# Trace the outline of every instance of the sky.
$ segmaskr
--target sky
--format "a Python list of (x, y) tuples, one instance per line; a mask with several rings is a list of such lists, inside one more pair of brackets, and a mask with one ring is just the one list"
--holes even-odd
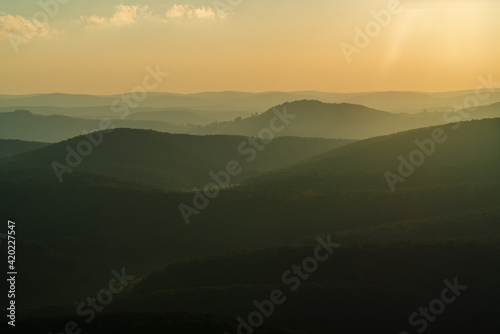
[(314, 90), (328, 92), (396, 91), (423, 91), (430, 92), (472, 89), (478, 85), (478, 77), (491, 75), (500, 82), (500, 39), (498, 35), (500, 28), (500, 1), (496, 0), (270, 0), (148, 0), (1, 0), (0, 5), (0, 94), (64, 93), (105, 95), (129, 92), (143, 81), (148, 68), (159, 68), (170, 75), (154, 90), (159, 92), (190, 93), (208, 91), (299, 91)]

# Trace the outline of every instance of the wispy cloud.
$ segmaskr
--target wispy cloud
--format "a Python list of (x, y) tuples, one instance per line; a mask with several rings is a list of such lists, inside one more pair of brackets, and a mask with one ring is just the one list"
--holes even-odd
[(196, 7), (192, 5), (184, 5), (175, 5), (164, 14), (169, 19), (192, 18), (210, 19), (214, 19), (218, 17), (222, 18), (227, 15), (224, 13), (216, 13), (212, 8), (208, 7)]
[(191, 5), (179, 5), (175, 4), (162, 15), (156, 15), (149, 11), (147, 5), (143, 6), (129, 6), (121, 4), (115, 7), (116, 9), (112, 16), (108, 17), (95, 15), (88, 17), (83, 15), (78, 21), (79, 23), (83, 23), (88, 27), (119, 27), (126, 26), (138, 23), (139, 21), (149, 19), (164, 22), (168, 22), (172, 20), (189, 19), (210, 19), (223, 18), (228, 15), (225, 13), (217, 13), (210, 7), (206, 7), (204, 6), (198, 7)]
[(136, 6), (118, 5), (114, 14), (110, 17), (106, 17), (94, 15), (89, 17), (82, 16), (79, 21), (84, 23), (90, 27), (118, 27), (130, 25), (137, 23), (138, 20), (150, 18), (153, 15), (148, 10), (148, 6)]
[(52, 31), (49, 24), (42, 24), (34, 19), (32, 18), (25, 18), (21, 16), (17, 15), (11, 15), (0, 11), (0, 39), (7, 38), (11, 34), (15, 34), (21, 36), (26, 39), (30, 39), (36, 36), (43, 36), (48, 35)]

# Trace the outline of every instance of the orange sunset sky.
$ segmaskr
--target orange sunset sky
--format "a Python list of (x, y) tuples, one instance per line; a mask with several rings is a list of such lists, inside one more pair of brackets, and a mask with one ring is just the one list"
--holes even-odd
[[(500, 81), (500, 19), (500, 0), (431, 0), (395, 1), (365, 0), (353, 1), (331, 0), (278, 0), (164, 1), (113, 1), (42, 0), (43, 7), (38, 1), (1, 0), (0, 8), (0, 94), (54, 93), (111, 94), (126, 92), (141, 82), (147, 66), (159, 66), (171, 75), (156, 91), (183, 93), (232, 90), (253, 92), (313, 90), (335, 92), (382, 91), (390, 90), (445, 91), (476, 88), (478, 76), (491, 74)], [(341, 48), (342, 43), (355, 46), (356, 28), (363, 30), (375, 20), (373, 13), (389, 13), (389, 7), (398, 5), (397, 13), (385, 17), (387, 25), (374, 33), (368, 45), (353, 54), (349, 63)]]

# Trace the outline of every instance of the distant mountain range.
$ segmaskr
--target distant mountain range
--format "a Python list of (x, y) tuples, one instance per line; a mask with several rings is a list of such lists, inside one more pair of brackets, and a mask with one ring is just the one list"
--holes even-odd
[[(187, 109), (177, 109), (151, 110), (145, 109), (131, 114), (123, 120), (114, 118), (110, 121), (115, 128), (150, 129), (163, 132), (203, 135), (214, 134), (225, 134), (257, 137), (262, 129), (269, 128), (271, 120), (276, 116), (274, 110), (285, 111), (293, 117), (287, 126), (273, 136), (291, 136), (350, 139), (364, 139), (376, 136), (385, 135), (416, 128), (442, 124), (463, 118), (455, 112), (445, 117), (445, 114), (438, 112), (429, 112), (414, 114), (396, 114), (377, 110), (358, 105), (346, 104), (328, 104), (313, 100), (304, 100), (282, 104), (270, 109), (261, 114), (224, 122), (210, 122), (210, 117), (218, 117), (211, 114), (201, 117), (199, 112)], [(101, 122), (100, 118), (86, 119), (56, 115), (48, 116), (37, 115), (25, 110), (0, 113), (0, 138), (45, 142), (56, 142), (77, 136), (86, 131), (98, 130)], [(470, 113), (469, 119), (475, 119), (500, 117), (500, 103), (481, 107)], [(228, 116), (232, 117), (237, 112), (231, 112)]]
[(85, 131), (90, 132), (97, 131), (104, 127), (112, 126), (116, 128), (151, 129), (164, 132), (177, 133), (185, 131), (184, 127), (178, 125), (157, 121), (112, 120), (108, 120), (105, 125), (99, 120), (82, 119), (64, 116), (46, 116), (36, 115), (26, 110), (17, 110), (17, 111), (6, 113), (0, 113), (0, 139), (18, 139), (26, 141), (57, 142), (80, 135)]
[[(446, 118), (444, 113), (434, 112), (428, 112), (416, 114), (396, 114), (368, 108), (360, 105), (346, 104), (330, 104), (312, 100), (303, 100), (284, 104), (271, 109), (262, 114), (236, 121), (211, 124), (207, 126), (197, 128), (193, 133), (198, 134), (235, 134), (253, 136), (257, 136), (260, 130), (269, 126), (271, 120), (275, 115), (275, 110), (285, 110), (294, 117), (280, 135), (285, 135), (311, 137), (336, 138), (364, 139), (377, 136), (390, 134), (416, 128), (442, 124), (462, 118), (456, 112), (450, 113)], [(469, 119), (476, 119), (492, 117), (500, 117), (500, 103), (493, 105), (481, 107), (470, 113)]]
[[(444, 112), (454, 109), (455, 105), (463, 105), (465, 100), (471, 96), (475, 96), (475, 91), (461, 91), (457, 92), (435, 93), (403, 92), (379, 92), (363, 94), (345, 99), (344, 102), (355, 104), (359, 104), (376, 109), (393, 112), (417, 113), (427, 111), (435, 111)], [(500, 102), (500, 90), (496, 89), (486, 100), (480, 101), (480, 105), (488, 105)]]
[[(126, 118), (132, 120), (160, 121), (173, 123), (178, 124), (205, 125), (221, 119), (221, 118), (216, 119), (210, 118), (212, 113), (208, 114), (208, 112), (203, 116), (198, 113), (197, 111), (184, 108), (171, 108), (160, 110), (156, 109), (143, 111), (144, 110), (133, 110), (135, 111)], [(232, 117), (228, 120), (232, 120), (236, 117)], [(225, 113), (219, 113), (222, 114), (227, 114)]]
[[(341, 103), (360, 104), (375, 109), (386, 111), (415, 113), (425, 111), (442, 111), (452, 109), (455, 104), (462, 104), (467, 97), (475, 94), (475, 90), (466, 90), (462, 91), (436, 93), (416, 92), (371, 92), (349, 93), (332, 93), (312, 91), (286, 92), (266, 92), (258, 93), (236, 92), (209, 92), (189, 94), (161, 93), (148, 92), (148, 96), (144, 101), (140, 102), (138, 108), (188, 108), (200, 110), (235, 111), (241, 111), (262, 112), (276, 105), (299, 100), (310, 99), (318, 100), (327, 103)], [(14, 107), (18, 109), (25, 109), (29, 107), (58, 107), (65, 108), (110, 106), (116, 99), (120, 100), (123, 95), (108, 95), (104, 96), (67, 94), (0, 95), (0, 107)], [(480, 101), (481, 105), (486, 105), (500, 102), (500, 89), (492, 90), (488, 100)]]
[[(394, 114), (368, 108), (360, 105), (344, 104), (329, 104), (311, 100), (305, 100), (282, 104), (271, 109), (260, 115), (236, 121), (213, 124), (198, 128), (194, 133), (199, 134), (237, 134), (251, 136), (257, 136), (260, 130), (267, 127), (275, 116), (275, 110), (291, 115), (290, 123), (279, 135), (286, 135), (312, 137), (360, 139), (416, 128), (429, 125), (428, 119), (416, 119), (406, 115)], [(433, 119), (430, 122), (440, 123)]]
[[(207, 110), (200, 110), (191, 108), (177, 107), (171, 107), (169, 108), (136, 108), (132, 109), (125, 119), (132, 120), (144, 120), (159, 121), (178, 124), (185, 124), (204, 125), (218, 121), (231, 121), (238, 117), (248, 117), (254, 112), (242, 110), (227, 111)], [(106, 118), (115, 119), (121, 116), (113, 112), (110, 106), (76, 107), (26, 106), (24, 107), (0, 107), (0, 113), (8, 113), (17, 110), (28, 110), (33, 114), (49, 116), (56, 115), (87, 119), (97, 119)]]

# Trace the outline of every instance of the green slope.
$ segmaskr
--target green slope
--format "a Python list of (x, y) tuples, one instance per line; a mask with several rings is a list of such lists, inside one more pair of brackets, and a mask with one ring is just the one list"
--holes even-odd
[(34, 142), (29, 142), (18, 140), (10, 140), (0, 139), (0, 159), (8, 157), (42, 148), (48, 145), (50, 145), (46, 143)]
[[(418, 129), (387, 136), (379, 137), (357, 142), (327, 153), (295, 166), (267, 174), (250, 181), (247, 186), (251, 188), (308, 189), (389, 189), (385, 174), (388, 171), (396, 175), (402, 175), (405, 183), (397, 182), (395, 189), (432, 184), (446, 184), (472, 182), (487, 183), (500, 181), (498, 170), (500, 166), (500, 118), (476, 121), (463, 122), (457, 129), (458, 124), (449, 124), (438, 127)], [(398, 172), (401, 163), (400, 157), (413, 165), (414, 172), (409, 174), (408, 166), (404, 168), (403, 173)], [(442, 135), (438, 136), (442, 142), (429, 143), (433, 136), (433, 131), (442, 131)], [(427, 153), (416, 153), (413, 160), (409, 159), (415, 151), (425, 152), (415, 141), (426, 144)], [(423, 163), (414, 165), (411, 161), (419, 161), (423, 155)]]
[[(66, 328), (68, 322), (74, 322), (76, 326), (75, 330), (77, 331), (99, 334), (119, 333), (124, 334), (149, 333), (173, 333), (196, 334), (200, 333), (215, 334), (220, 334), (226, 332), (236, 332), (237, 322), (233, 319), (222, 317), (203, 315), (204, 316), (177, 313), (173, 314), (143, 313), (119, 313), (121, 314), (103, 315), (98, 315), (95, 320), (88, 324), (83, 319), (76, 316), (70, 316), (53, 319), (39, 319), (17, 322), (16, 327), (16, 333), (24, 334), (41, 333), (58, 333)], [(253, 333), (258, 334), (288, 334), (299, 333), (270, 328), (269, 326), (265, 326)], [(7, 331), (12, 330), (7, 325), (1, 324), (2, 331)]]
[[(29, 183), (0, 186), (0, 211), (9, 213), (9, 218), (17, 223), (18, 239), (37, 243), (71, 259), (74, 267), (57, 275), (47, 271), (35, 271), (38, 265), (31, 263), (37, 258), (28, 256), (19, 260), (19, 271), (24, 273), (26, 278), (35, 277), (42, 281), (52, 279), (54, 286), (41, 286), (35, 281), (26, 282), (19, 290), (18, 299), (21, 305), (35, 305), (72, 300), (86, 295), (107, 282), (110, 269), (125, 267), (134, 275), (143, 276), (170, 263), (220, 253), (264, 248), (313, 244), (317, 234), (331, 234), (342, 243), (372, 240), (389, 241), (424, 240), (433, 238), (482, 237), (498, 233), (498, 205), (500, 197), (500, 186), (458, 186), (436, 187), (389, 192), (253, 192), (225, 191), (215, 198), (201, 214), (193, 218), (190, 226), (185, 224), (178, 208), (179, 203), (192, 203), (193, 195), (189, 193), (167, 193), (86, 182), (71, 182), (54, 185), (39, 185)], [(40, 292), (34, 299), (34, 291)]]
[[(495, 332), (500, 328), (495, 316), (498, 310), (497, 301), (500, 291), (496, 286), (497, 277), (500, 272), (497, 265), (500, 258), (500, 247), (498, 235), (494, 238), (443, 240), (398, 243), (351, 245), (342, 246), (300, 280), (299, 273), (283, 275), (295, 265), (303, 267), (304, 260), (314, 254), (314, 247), (272, 249), (213, 257), (171, 265), (132, 286), (107, 307), (106, 312), (185, 312), (193, 314), (213, 314), (219, 316), (248, 319), (249, 315), (257, 310), (254, 301), (260, 303), (270, 299), (271, 291), (279, 289), (286, 298), (281, 305), (274, 304), (274, 312), (264, 321), (267, 325), (313, 333), (369, 333), (398, 332), (411, 329), (408, 319), (412, 313), (442, 296), (441, 292), (447, 287), (445, 280), (464, 286), (456, 295), (454, 302), (446, 305), (446, 312), (439, 316), (439, 321), (428, 322), (428, 333), (478, 333)], [(50, 315), (51, 309), (37, 309), (37, 314)], [(453, 292), (448, 289), (447, 296), (453, 296)], [(479, 323), (469, 319), (482, 319)], [(69, 313), (72, 307), (66, 306)]]
[[(293, 138), (278, 138), (267, 145), (261, 144), (255, 149), (246, 137), (230, 136), (204, 136), (176, 135), (143, 130), (118, 129), (108, 134), (94, 133), (94, 137), (104, 136), (99, 146), (93, 146), (92, 153), (82, 159), (82, 164), (75, 170), (82, 171), (87, 170), (108, 173), (169, 189), (192, 189), (192, 187), (202, 187), (211, 181), (210, 172), (218, 173), (225, 170), (228, 162), (234, 160), (241, 164), (242, 172), (230, 180), (231, 184), (240, 182), (243, 178), (255, 175), (259, 173), (294, 164), (331, 149), (350, 143), (348, 140)], [(69, 147), (76, 151), (80, 142), (88, 140), (84, 135), (36, 151), (18, 156), (0, 165), (0, 171), (34, 168), (50, 169), (54, 160), (65, 165)], [(53, 181), (58, 183), (58, 179), (54, 173)]]
[[(185, 128), (182, 126), (158, 121), (124, 120), (103, 121), (100, 119), (94, 120), (55, 115), (49, 116), (35, 115), (26, 110), (17, 110), (13, 112), (6, 112), (0, 113), (0, 138), (7, 139), (16, 139), (29, 141), (56, 142), (77, 136), (85, 132), (91, 132), (106, 129), (111, 126), (115, 128), (119, 127), (141, 129), (150, 129), (167, 132), (175, 133), (184, 132)], [(103, 127), (100, 122), (108, 122)]]

